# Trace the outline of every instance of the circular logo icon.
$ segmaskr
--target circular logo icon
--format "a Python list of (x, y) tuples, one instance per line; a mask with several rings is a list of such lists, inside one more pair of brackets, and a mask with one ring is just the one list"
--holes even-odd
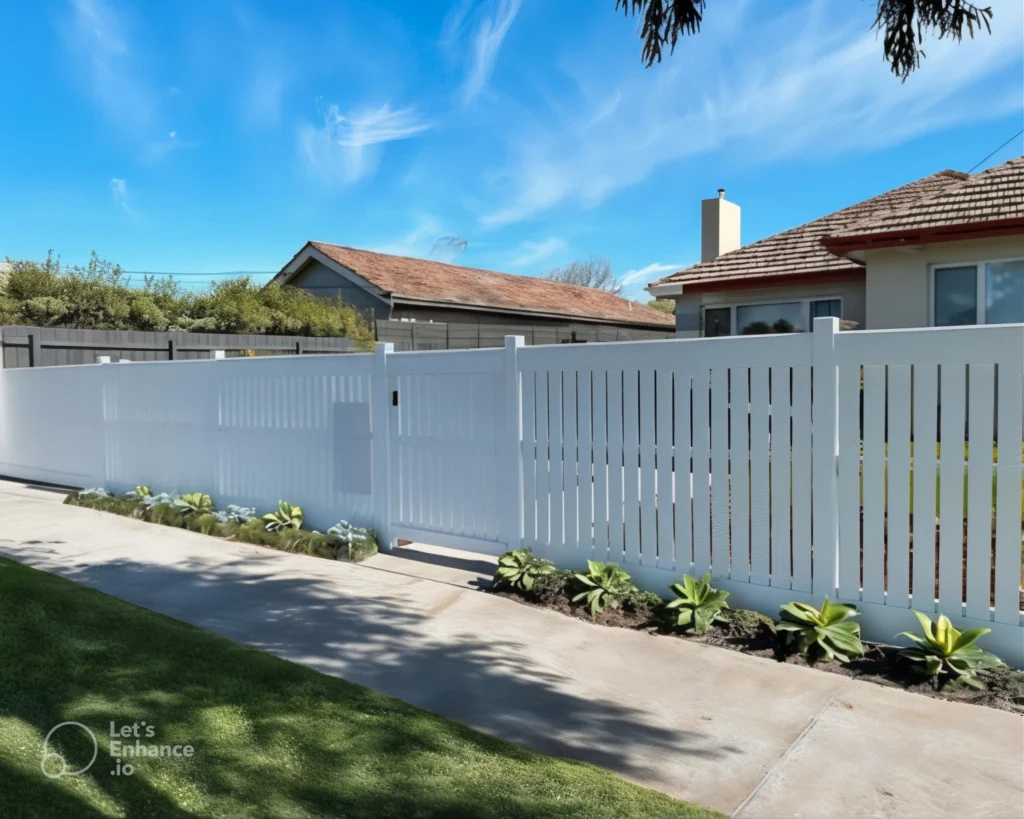
[[(87, 726), (75, 721), (67, 721), (54, 726), (45, 737), (41, 767), (44, 776), (53, 779), (58, 779), (65, 776), (77, 776), (87, 772), (96, 761), (98, 754), (98, 744), (95, 736)], [(93, 743), (94, 749), (91, 761), (78, 771), (67, 771), (67, 762), (60, 753), (49, 749), (49, 742), (54, 733), (65, 726), (76, 726), (86, 733)], [(57, 772), (47, 771), (47, 761), (58, 760), (61, 769)]]

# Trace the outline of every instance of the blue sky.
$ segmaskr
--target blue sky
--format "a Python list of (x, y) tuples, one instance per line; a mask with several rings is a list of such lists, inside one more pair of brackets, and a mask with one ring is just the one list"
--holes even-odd
[[(277, 271), (308, 238), (426, 257), (440, 236), (457, 235), (469, 241), (459, 263), (534, 275), (579, 257), (606, 256), (637, 298), (648, 281), (699, 259), (699, 202), (722, 186), (743, 209), (743, 242), (750, 242), (945, 167), (967, 170), (1024, 126), (1024, 24), (1020, 0), (993, 0), (994, 32), (961, 45), (930, 42), (921, 70), (903, 85), (883, 65), (869, 0), (711, 0), (702, 33), (681, 42), (674, 56), (649, 70), (642, 67), (635, 21), (615, 12), (613, 0), (526, 0), (230, 2), (114, 2), (110, 0), (41, 1), (3, 4), (0, 100), (0, 257), (41, 258), (51, 247), (69, 263), (83, 262), (91, 249), (131, 270), (203, 274), (240, 270)], [(986, 163), (995, 164), (1022, 153), (1020, 138)]]

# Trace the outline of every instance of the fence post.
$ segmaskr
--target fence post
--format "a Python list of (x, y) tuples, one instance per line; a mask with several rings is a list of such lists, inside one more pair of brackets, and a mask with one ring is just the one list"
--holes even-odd
[(168, 340), (168, 360), (173, 361), (176, 357), (176, 341), (172, 338)]
[(390, 407), (389, 382), (387, 371), (387, 355), (394, 352), (394, 343), (377, 342), (372, 366), (370, 392), (371, 428), (371, 455), (373, 526), (376, 532), (379, 547), (389, 550), (394, 546), (390, 533), (391, 511)]
[(522, 539), (523, 496), (522, 477), (522, 416), (520, 375), (518, 365), (518, 349), (526, 345), (524, 336), (505, 336), (504, 353), (504, 382), (505, 428), (503, 436), (503, 452), (499, 452), (499, 462), (508, 466), (503, 470), (504, 484), (501, 493), (501, 536), (505, 541), (509, 550), (519, 549)]
[(42, 365), (41, 354), (41, 341), (38, 333), (28, 333), (29, 351), (29, 367), (37, 367)]
[(838, 478), (837, 474), (838, 454), (838, 376), (835, 358), (835, 343), (839, 328), (839, 319), (832, 317), (821, 317), (813, 319), (812, 347), (812, 519), (813, 523), (812, 582), (812, 594), (817, 601), (828, 594), (832, 599), (836, 597), (838, 557)]

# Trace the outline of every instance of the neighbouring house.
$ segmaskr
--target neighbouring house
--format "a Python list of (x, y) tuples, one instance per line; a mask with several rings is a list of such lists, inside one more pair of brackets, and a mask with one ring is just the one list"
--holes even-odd
[(1024, 156), (974, 175), (947, 169), (829, 215), (741, 247), (739, 208), (723, 197), (702, 201), (702, 262), (651, 284), (647, 290), (657, 297), (675, 299), (677, 335), (687, 337), (749, 334), (809, 329), (815, 316), (839, 316), (845, 328), (884, 329), (973, 324), (1024, 322)]
[(467, 347), (501, 345), (505, 334), (525, 334), (528, 343), (551, 343), (567, 341), (612, 341), (626, 339), (665, 338), (674, 332), (674, 317), (603, 291), (532, 277), (508, 274), (318, 242), (307, 242), (272, 281), (295, 286), (318, 296), (337, 298), (375, 315), (379, 340), (394, 340), (398, 331), (407, 330), (411, 339), (417, 330), (426, 343), (404, 344), (405, 348)]

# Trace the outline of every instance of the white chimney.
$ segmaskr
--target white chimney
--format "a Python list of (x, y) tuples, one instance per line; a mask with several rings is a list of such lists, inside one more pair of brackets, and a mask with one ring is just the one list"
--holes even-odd
[(704, 262), (741, 247), (740, 232), (740, 207), (725, 199), (725, 189), (718, 189), (718, 194), (716, 198), (702, 200), (701, 207), (701, 261)]

